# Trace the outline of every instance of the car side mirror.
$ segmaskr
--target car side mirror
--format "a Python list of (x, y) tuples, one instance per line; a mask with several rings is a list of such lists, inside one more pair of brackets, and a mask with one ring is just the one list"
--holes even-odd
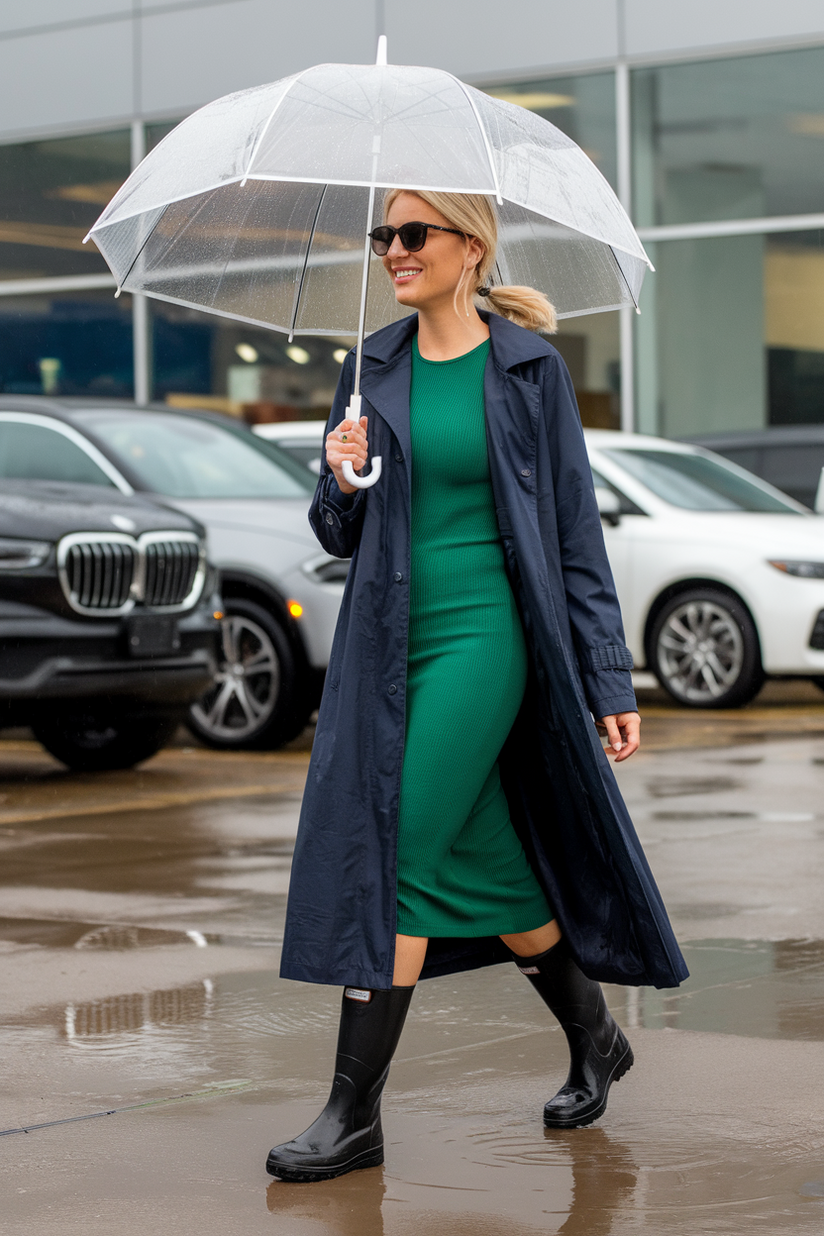
[(602, 520), (614, 527), (619, 525), (621, 518), (620, 500), (614, 492), (602, 486), (595, 486), (595, 493), (598, 509)]

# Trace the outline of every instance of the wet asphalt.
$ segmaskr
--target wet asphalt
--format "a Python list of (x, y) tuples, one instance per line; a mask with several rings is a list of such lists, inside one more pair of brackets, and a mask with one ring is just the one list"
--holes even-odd
[(543, 1131), (541, 1107), (565, 1077), (565, 1042), (529, 985), (511, 965), (425, 982), (417, 991), (385, 1097), (386, 1165), (321, 1185), (288, 1185), (267, 1178), (262, 1165), (269, 1146), (305, 1128), (326, 1098), (336, 1034), (339, 991), (279, 981), (277, 967), (290, 860), (307, 760), (308, 734), (287, 752), (222, 755), (179, 743), (135, 771), (94, 776), (67, 773), (22, 734), (7, 734), (0, 744), (0, 1036), (3, 1046), (0, 1091), (0, 1233), (4, 1236), (108, 1236), (159, 1231), (177, 1236), (274, 1233), (278, 1236), (579, 1236), (686, 1233), (822, 1233), (824, 1219), (824, 697), (812, 688), (775, 686), (736, 714), (681, 713), (652, 692), (644, 704), (644, 749), (617, 772), (690, 965), (692, 978), (677, 992), (607, 988), (610, 1006), (632, 1039), (637, 1065), (613, 1090), (606, 1116), (589, 1130)]

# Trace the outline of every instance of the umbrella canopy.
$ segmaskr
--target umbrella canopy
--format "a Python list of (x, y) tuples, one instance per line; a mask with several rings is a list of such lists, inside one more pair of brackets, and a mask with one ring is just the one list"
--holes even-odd
[(609, 185), (582, 150), (557, 128), (529, 111), (489, 96), (436, 69), (388, 65), (380, 51), (378, 65), (320, 65), (280, 81), (220, 98), (183, 121), (133, 172), (90, 231), (121, 288), (291, 333), (342, 334), (373, 330), (402, 315), (378, 258), (370, 261), (365, 236), (379, 210), (381, 191), (402, 188), (486, 194), (498, 201), (500, 240), (497, 275), (500, 283), (530, 284), (545, 292), (562, 317), (636, 304), (648, 260), (632, 225)]

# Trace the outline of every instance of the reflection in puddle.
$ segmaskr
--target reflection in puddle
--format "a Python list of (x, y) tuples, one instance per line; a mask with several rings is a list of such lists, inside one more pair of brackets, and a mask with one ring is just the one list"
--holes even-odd
[[(405, 1173), (400, 1174), (390, 1164), (328, 1182), (300, 1185), (273, 1181), (266, 1190), (267, 1208), (297, 1236), (313, 1236), (321, 1230), (327, 1236), (428, 1236), (529, 1236), (552, 1229), (566, 1236), (610, 1236), (616, 1216), (631, 1205), (638, 1178), (638, 1168), (628, 1147), (599, 1128), (503, 1136), (499, 1133), (475, 1133), (459, 1125), (413, 1133), (414, 1121), (406, 1119)], [(458, 1168), (449, 1144), (457, 1141), (472, 1149)], [(500, 1176), (495, 1168), (509, 1169)], [(414, 1163), (411, 1181), (407, 1174)]]
[(164, 929), (117, 923), (95, 924), (73, 920), (58, 920), (0, 917), (0, 944), (22, 947), (71, 948), (80, 950), (119, 951), (168, 947), (271, 947), (279, 942), (274, 936), (233, 935), (224, 933), (202, 932), (196, 929)]
[(700, 794), (713, 794), (732, 791), (743, 788), (741, 782), (728, 777), (693, 778), (661, 777), (648, 780), (646, 788), (651, 798), (677, 797)]
[(688, 943), (682, 946), (691, 976), (681, 988), (667, 991), (649, 989), (617, 989), (616, 1010), (624, 999), (628, 1023), (652, 1029), (665, 1027), (732, 1034), (760, 1038), (824, 1041), (824, 941), (804, 939), (775, 941), (709, 940)]
[(65, 1009), (64, 1030), (66, 1038), (72, 1042), (88, 1038), (136, 1033), (156, 1027), (173, 1027), (204, 1019), (212, 1012), (215, 988), (212, 979), (206, 979), (201, 982), (178, 988), (117, 996), (79, 1004), (70, 1003)]

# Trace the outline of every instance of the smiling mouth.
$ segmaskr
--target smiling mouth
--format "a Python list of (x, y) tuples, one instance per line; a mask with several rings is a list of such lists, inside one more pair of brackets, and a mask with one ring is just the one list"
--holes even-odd
[(420, 268), (400, 268), (392, 271), (393, 278), (396, 282), (403, 281), (408, 281), (421, 273)]

